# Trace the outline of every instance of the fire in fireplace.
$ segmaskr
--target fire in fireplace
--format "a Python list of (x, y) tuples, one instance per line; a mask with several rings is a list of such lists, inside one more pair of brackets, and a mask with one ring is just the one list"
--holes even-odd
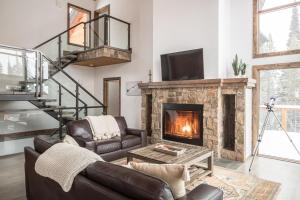
[(163, 139), (176, 141), (185, 143), (198, 145), (202, 145), (203, 141), (203, 105), (195, 104), (163, 104)]

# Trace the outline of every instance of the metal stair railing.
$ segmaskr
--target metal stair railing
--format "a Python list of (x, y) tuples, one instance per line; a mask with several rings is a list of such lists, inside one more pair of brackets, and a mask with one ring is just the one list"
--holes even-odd
[[(5, 45), (0, 44), (0, 74), (7, 77), (11, 76), (25, 77), (22, 79), (24, 82), (28, 82), (34, 80), (34, 83), (37, 87), (38, 83), (38, 67), (37, 58), (38, 56), (36, 51), (34, 50), (16, 47)], [(34, 62), (34, 66), (29, 66), (30, 60)], [(10, 66), (11, 62), (15, 61), (15, 66)], [(38, 96), (37, 91), (38, 90), (34, 89), (35, 96)], [(7, 61), (7, 65), (6, 67), (3, 63), (5, 59)], [(16, 64), (20, 64), (18, 60), (19, 59), (21, 59), (21, 67)], [(32, 53), (35, 57), (31, 57), (27, 55)], [(12, 88), (12, 94), (14, 94), (16, 90)], [(30, 73), (34, 72), (33, 73), (35, 74), (28, 74)], [(14, 86), (18, 86), (20, 84), (18, 84)], [(28, 79), (31, 78), (31, 80)], [(17, 80), (20, 81), (22, 80)]]
[[(115, 17), (105, 14), (90, 20), (86, 22), (81, 22), (76, 25), (73, 26), (60, 33), (40, 44), (35, 47), (34, 48), (34, 49), (38, 49), (49, 43), (54, 41), (57, 40), (59, 44), (59, 48), (58, 51), (61, 52), (61, 47), (62, 37), (67, 33), (69, 37), (69, 32), (74, 29), (80, 27), (78, 26), (83, 26), (83, 31), (84, 37), (82, 43), (82, 45), (77, 45), (71, 44), (70, 45), (68, 40), (68, 45), (73, 46), (84, 48), (80, 51), (84, 51), (90, 49), (95, 49), (100, 47), (104, 45), (105, 46), (109, 46), (125, 50), (127, 50), (131, 51), (131, 39), (130, 41), (131, 33), (131, 24), (125, 21)], [(112, 30), (112, 26), (114, 26), (119, 29), (122, 28), (127, 29), (123, 32), (125, 33), (126, 30), (126, 34), (127, 46), (125, 47), (115, 46), (111, 46), (111, 33), (115, 30)], [(92, 40), (94, 37), (98, 38), (104, 42), (104, 44), (102, 45), (97, 45), (96, 43), (92, 44)], [(103, 27), (98, 26), (98, 30), (94, 28), (92, 28), (97, 22), (99, 26), (99, 24), (100, 20), (103, 20)], [(103, 34), (101, 37), (98, 31), (102, 28), (103, 28)], [(125, 37), (121, 38), (124, 39)]]
[[(76, 90), (75, 88), (76, 105), (80, 104), (79, 103), (79, 89), (83, 90), (85, 93), (101, 106), (104, 110), (104, 115), (106, 112), (106, 106), (101, 102), (85, 88), (72, 77), (59, 66), (55, 65), (51, 60), (44, 55), (40, 54), (49, 62), (52, 63), (55, 68), (59, 70), (59, 72), (61, 72), (65, 76), (71, 81), (75, 84)], [(70, 62), (65, 64), (66, 66), (72, 63), (74, 61), (70, 61)], [(52, 75), (50, 78), (50, 79), (55, 80)], [(78, 115), (76, 115), (76, 119), (78, 119)], [(79, 110), (77, 109), (76, 109), (77, 111)], [(40, 92), (42, 92), (41, 90)]]
[[(22, 59), (21, 67), (23, 67), (23, 84), (16, 84), (20, 89), (20, 91), (24, 90), (26, 92), (30, 90), (34, 92), (36, 99), (42, 101), (44, 90), (43, 86), (46, 81), (51, 80), (58, 85), (58, 103), (59, 105), (53, 108), (45, 108), (41, 107), (37, 110), (48, 112), (52, 111), (56, 109), (58, 112), (58, 119), (60, 124), (59, 131), (60, 136), (62, 136), (63, 121), (62, 116), (63, 110), (76, 110), (74, 118), (79, 119), (79, 113), (83, 110), (86, 117), (89, 108), (103, 109), (103, 114), (106, 114), (106, 106), (95, 97), (64, 70), (64, 68), (73, 63), (75, 58), (63, 63), (64, 56), (63, 51), (69, 51), (69, 49), (65, 49), (63, 42), (63, 38), (73, 29), (83, 25), (84, 37), (82, 46), (79, 45), (80, 51), (84, 51), (98, 48), (102, 46), (107, 46), (112, 45), (112, 39), (111, 32), (114, 31), (112, 27), (117, 25), (121, 28), (127, 32), (127, 45), (118, 49), (131, 50), (130, 43), (130, 25), (129, 23), (109, 15), (103, 15), (86, 22), (82, 22), (68, 29), (37, 46), (33, 50), (3, 45), (0, 45), (0, 55), (12, 56), (16, 59), (18, 58)], [(76, 85), (74, 93), (53, 77), (54, 73), (49, 76), (45, 75), (50, 73), (45, 71), (48, 68), (44, 68), (45, 61), (56, 70), (60, 73), (67, 77), (69, 81)], [(75, 98), (75, 106), (62, 106), (62, 90), (64, 90), (73, 97)], [(90, 98), (98, 104), (95, 106), (88, 105), (84, 100), (80, 98), (80, 89)], [(47, 50), (51, 49), (50, 55), (54, 54), (52, 59), (49, 58), (46, 52), (41, 51), (40, 48), (44, 47), (50, 44), (51, 48), (46, 48)], [(103, 34), (101, 37), (99, 29), (96, 30), (99, 24), (100, 20), (103, 20)], [(75, 51), (72, 45), (72, 49), (71, 53), (75, 53), (79, 51)], [(2, 74), (1, 67), (2, 67), (0, 59), (0, 75)], [(99, 44), (99, 40), (104, 43), (103, 44)], [(92, 39), (94, 39), (94, 43), (92, 43)], [(111, 46), (117, 48), (119, 46)], [(84, 105), (80, 107), (80, 103)], [(15, 52), (8, 52), (10, 51), (17, 51)], [(95, 42), (97, 38), (98, 42)], [(30, 52), (31, 56), (28, 55)]]

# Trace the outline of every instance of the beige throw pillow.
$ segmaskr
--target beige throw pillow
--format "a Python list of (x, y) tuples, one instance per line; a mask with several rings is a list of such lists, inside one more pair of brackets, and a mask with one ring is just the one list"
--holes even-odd
[(138, 171), (142, 172), (146, 174), (160, 179), (166, 182), (170, 187), (173, 193), (175, 199), (181, 198), (182, 197), (186, 195), (185, 185), (185, 181), (189, 181), (190, 179), (189, 172), (187, 169), (187, 167), (181, 164), (160, 164), (140, 163), (130, 162), (129, 165), (134, 169)]
[(63, 143), (71, 144), (72, 145), (79, 146), (79, 145), (74, 138), (68, 135), (66, 135), (63, 141)]

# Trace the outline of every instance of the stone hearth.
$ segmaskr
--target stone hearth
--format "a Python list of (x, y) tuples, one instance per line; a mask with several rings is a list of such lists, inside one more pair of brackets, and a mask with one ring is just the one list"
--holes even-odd
[[(146, 129), (148, 117), (151, 116), (151, 143), (159, 142), (162, 138), (162, 103), (169, 103), (192, 104), (200, 104), (204, 105), (203, 116), (203, 146), (206, 146), (214, 151), (216, 157), (221, 157), (233, 160), (244, 161), (251, 153), (251, 133), (252, 135), (251, 126), (252, 105), (252, 88), (255, 87), (255, 80), (244, 78), (236, 78), (232, 79), (212, 79), (162, 82), (142, 83), (139, 85), (142, 90), (142, 128)], [(224, 112), (224, 95), (234, 95), (235, 99), (235, 112), (234, 149), (229, 150), (223, 147), (223, 143), (224, 132), (223, 128)], [(151, 110), (149, 110), (149, 103), (151, 103)], [(152, 115), (148, 115), (150, 111)]]

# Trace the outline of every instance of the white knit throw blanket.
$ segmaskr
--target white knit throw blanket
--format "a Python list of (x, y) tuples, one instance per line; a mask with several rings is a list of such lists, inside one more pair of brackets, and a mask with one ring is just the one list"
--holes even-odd
[(71, 188), (75, 177), (90, 164), (91, 164), (97, 161), (104, 161), (100, 156), (93, 152), (84, 148), (79, 147), (74, 145), (63, 143), (59, 143), (54, 145), (47, 150), (39, 156), (35, 164), (35, 169), (36, 173), (42, 176), (47, 177), (55, 181), (62, 187), (63, 191), (68, 192)]
[(102, 115), (100, 116), (88, 116), (84, 118), (89, 122), (89, 123), (93, 133), (94, 140), (104, 140), (109, 139), (113, 137), (120, 136), (120, 130), (117, 122), (113, 116), (109, 115)]

